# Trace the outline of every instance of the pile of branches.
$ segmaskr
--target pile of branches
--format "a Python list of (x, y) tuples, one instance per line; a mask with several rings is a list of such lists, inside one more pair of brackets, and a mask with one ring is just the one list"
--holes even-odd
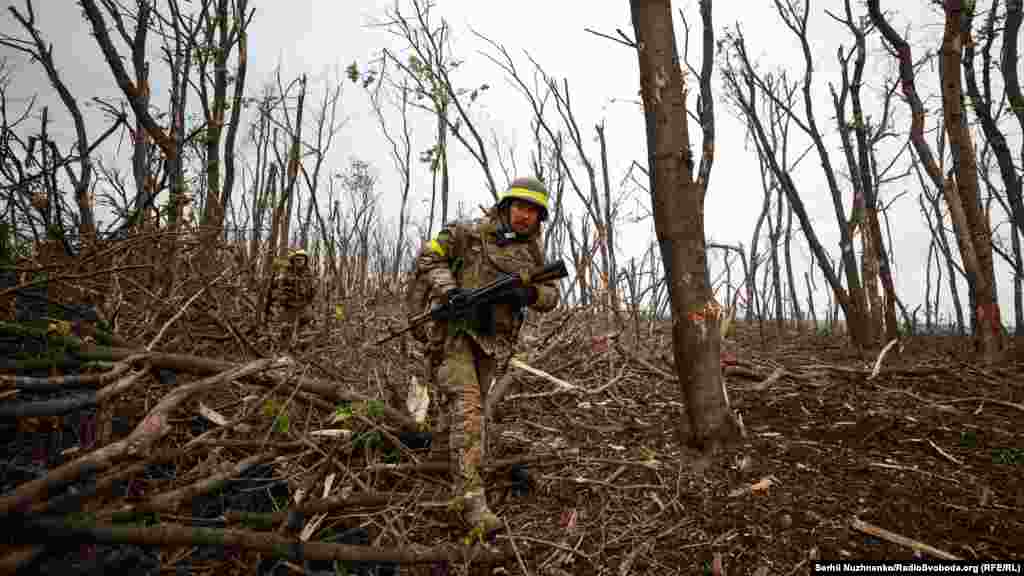
[[(0, 515), (12, 527), (0, 566), (64, 567), (88, 545), (94, 564), (155, 573), (163, 566), (244, 574), (326, 573), (343, 564), (349, 571), (386, 573), (397, 565), (502, 565), (525, 574), (572, 572), (574, 563), (592, 574), (611, 566), (669, 570), (669, 561), (687, 562), (686, 551), (646, 558), (639, 543), (672, 537), (708, 543), (682, 508), (687, 490), (698, 496), (706, 491), (697, 476), (680, 474), (680, 465), (700, 459), (684, 453), (685, 415), (672, 360), (670, 331), (658, 326), (634, 336), (628, 323), (606, 322), (595, 309), (563, 309), (528, 321), (521, 338), (521, 351), (487, 391), (488, 457), (485, 468), (494, 506), (507, 521), (507, 529), (488, 543), (468, 535), (458, 521), (459, 501), (451, 499), (449, 463), (429, 450), (431, 421), (418, 420), (406, 406), (407, 393), (426, 380), (422, 355), (400, 337), (377, 349), (368, 343), (402, 325), (393, 302), (315, 306), (324, 313), (296, 341), (284, 342), (261, 314), (259, 279), (226, 255), (219, 266), (197, 266), (186, 249), (169, 285), (147, 265), (133, 265), (143, 244), (127, 242), (122, 252), (108, 253), (115, 265), (85, 280), (81, 271), (49, 278), (89, 294), (92, 278), (106, 287), (108, 299), (97, 304), (103, 327), (89, 332), (81, 321), (72, 330), (5, 317), (0, 333), (37, 344), (28, 356), (44, 354), (44, 364), (20, 357), (0, 374), (0, 421), (8, 423)], [(784, 381), (798, 383), (851, 369), (803, 358), (798, 366), (787, 366), (743, 344), (759, 340), (754, 328), (740, 326), (738, 335), (723, 342), (722, 368), (732, 390), (764, 391)], [(887, 361), (882, 354), (855, 371), (867, 378)]]
[[(315, 343), (337, 343), (367, 319), (351, 314), (344, 325), (321, 318), (306, 339), (305, 351), (282, 349), (274, 323), (261, 322), (251, 277), (230, 262), (206, 275), (183, 255), (172, 286), (151, 275), (152, 266), (123, 264), (138, 257), (139, 242), (124, 242), (106, 260), (123, 263), (90, 273), (106, 287), (108, 298), (91, 307), (96, 317), (72, 322), (51, 312), (69, 304), (56, 289), (36, 295), (48, 301), (45, 311), (2, 318), (0, 334), (19, 348), (6, 350), (0, 377), (0, 417), (5, 443), (0, 514), (9, 527), (0, 566), (46, 572), (45, 565), (64, 573), (91, 573), (78, 547), (86, 543), (93, 565), (158, 571), (161, 564), (192, 570), (217, 565), (234, 573), (285, 573), (294, 568), (331, 571), (339, 561), (348, 568), (429, 563), (496, 563), (510, 556), (501, 546), (451, 537), (438, 543), (406, 539), (401, 519), (425, 507), (446, 520), (453, 507), (446, 490), (424, 491), (424, 487), (444, 488), (432, 477), (447, 473), (447, 462), (427, 463), (421, 428), (406, 410), (393, 408), (373, 390), (362, 393), (372, 369), (351, 370), (358, 353), (334, 355)], [(5, 289), (8, 296), (38, 285), (74, 287), (79, 295), (100, 289), (71, 267), (40, 280), (31, 277)]]

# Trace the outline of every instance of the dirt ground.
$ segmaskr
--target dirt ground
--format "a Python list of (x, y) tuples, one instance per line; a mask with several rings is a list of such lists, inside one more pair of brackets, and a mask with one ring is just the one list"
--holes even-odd
[[(583, 398), (553, 397), (510, 402), (500, 419), (503, 434), (518, 433), (580, 448), (580, 458), (537, 475), (540, 488), (528, 501), (502, 508), (512, 525), (536, 538), (578, 550), (572, 568), (562, 568), (572, 574), (612, 573), (631, 560), (632, 574), (693, 573), (719, 553), (726, 571), (752, 573), (764, 566), (770, 574), (806, 573), (813, 559), (911, 559), (916, 550), (853, 528), (854, 518), (964, 559), (1021, 559), (1024, 555), (1024, 429), (1024, 365), (1014, 362), (982, 369), (967, 362), (964, 339), (925, 337), (909, 339), (900, 355), (893, 348), (875, 378), (869, 378), (877, 354), (856, 357), (840, 339), (792, 333), (763, 347), (753, 327), (740, 327), (738, 336), (723, 344), (729, 397), (746, 426), (746, 439), (708, 462), (680, 447), (670, 426), (682, 415), (676, 384), (614, 357), (591, 356), (592, 369), (548, 367), (555, 376), (592, 389), (616, 376), (619, 382), (600, 394)], [(669, 348), (662, 337), (654, 347), (649, 339), (643, 343), (650, 364), (664, 363)], [(537, 565), (556, 562), (543, 546), (533, 548)], [(782, 376), (766, 387), (761, 385), (776, 368), (783, 368)], [(525, 388), (538, 391), (551, 385), (532, 381)]]
[[(912, 337), (886, 355), (876, 376), (871, 377), (878, 350), (859, 356), (838, 337), (791, 333), (762, 342), (755, 327), (742, 324), (723, 344), (723, 365), (729, 397), (745, 428), (745, 438), (708, 460), (678, 444), (676, 428), (686, 417), (671, 367), (669, 338), (663, 327), (643, 328), (641, 336), (598, 329), (581, 315), (562, 311), (548, 316), (524, 332), (523, 362), (571, 385), (571, 389), (524, 370), (513, 371), (511, 393), (498, 407), (488, 430), (492, 460), (526, 465), (528, 484), (500, 465), (488, 477), (493, 507), (509, 525), (494, 544), (515, 552), (501, 567), (506, 574), (691, 574), (710, 571), (716, 556), (726, 574), (805, 574), (815, 559), (907, 559), (944, 553), (964, 559), (1024, 559), (1024, 363), (1009, 361), (985, 368), (970, 362), (966, 340), (950, 337)], [(362, 528), (364, 544), (420, 549), (463, 540), (466, 535), (446, 505), (448, 476), (413, 465), (431, 456), (389, 443), (398, 432), (373, 412), (280, 387), (269, 390), (236, 382), (189, 400), (170, 422), (174, 430), (153, 450), (177, 448), (205, 433), (210, 440), (175, 458), (168, 473), (133, 476), (129, 487), (93, 502), (92, 511), (115, 510), (194, 483), (218, 463), (238, 462), (270, 444), (298, 453), (262, 471), (288, 484), (283, 499), (301, 489), (317, 496), (332, 472), (331, 496), (377, 491), (398, 496), (384, 507), (334, 508), (319, 518), (312, 541)], [(323, 378), (400, 409), (411, 376), (423, 377), (420, 360), (397, 339), (377, 349), (362, 346), (390, 321), (388, 310), (368, 308), (325, 322), (303, 336), (296, 358), (303, 374)], [(217, 337), (217, 326), (198, 313), (182, 318), (192, 338), (168, 337), (166, 351), (242, 361), (276, 351), (273, 337), (255, 329)], [(162, 574), (184, 565), (191, 574), (301, 573), (301, 565), (279, 571), (264, 571), (265, 559), (254, 551), (202, 556), (198, 547), (176, 546), (158, 551)], [(176, 378), (152, 377), (141, 394), (121, 395), (98, 417), (120, 419), (124, 435), (169, 391), (196, 378), (182, 371)], [(279, 498), (262, 510), (251, 500), (222, 502), (161, 515), (161, 521), (185, 524), (222, 515), (231, 507), (266, 512), (284, 507)], [(200, 414), (200, 399), (204, 407), (251, 424), (247, 432), (219, 430)], [(162, 323), (149, 317), (128, 340), (146, 343)], [(341, 425), (353, 433), (344, 443), (311, 432)], [(245, 410), (255, 397), (287, 414), (289, 425), (265, 410)], [(244, 311), (222, 323), (244, 325)], [(890, 532), (915, 542), (896, 544)], [(437, 564), (427, 574), (449, 574)], [(230, 483), (221, 494), (243, 489)]]

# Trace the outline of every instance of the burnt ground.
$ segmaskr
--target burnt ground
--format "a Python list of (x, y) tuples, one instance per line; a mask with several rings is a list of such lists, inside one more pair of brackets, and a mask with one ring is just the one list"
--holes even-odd
[[(676, 382), (671, 379), (669, 338), (663, 327), (643, 327), (640, 338), (599, 329), (587, 314), (561, 311), (524, 330), (522, 361), (572, 386), (568, 390), (540, 375), (514, 369), (511, 394), (499, 405), (489, 432), (491, 459), (504, 463), (489, 474), (492, 505), (509, 523), (494, 544), (515, 552), (502, 566), (508, 574), (691, 574), (708, 569), (717, 556), (727, 574), (806, 574), (813, 559), (911, 559), (916, 548), (853, 527), (856, 519), (963, 559), (1024, 559), (1024, 363), (1009, 361), (985, 367), (970, 362), (965, 340), (952, 337), (911, 337), (885, 357), (877, 377), (870, 377), (878, 350), (859, 356), (837, 337), (792, 333), (762, 343), (754, 326), (741, 325), (723, 344), (723, 364), (730, 400), (744, 423), (746, 437), (708, 460), (678, 443), (677, 429), (685, 414)], [(394, 321), (389, 310), (353, 302), (335, 318), (325, 304), (317, 329), (302, 334), (288, 377), (313, 376), (376, 401), (344, 402), (298, 391), (295, 386), (232, 382), (187, 399), (172, 415), (170, 432), (147, 454), (111, 468), (93, 482), (118, 479), (79, 509), (104, 520), (113, 511), (192, 485), (253, 455), (270, 454), (220, 487), (165, 510), (145, 523), (261, 530), (231, 523), (230, 511), (280, 513), (266, 532), (287, 535), (309, 525), (311, 540), (422, 550), (465, 539), (447, 503), (447, 476), (414, 464), (431, 459), (429, 452), (397, 445), (398, 431), (381, 412), (381, 402), (401, 410), (410, 377), (423, 378), (420, 359), (397, 339), (377, 349), (362, 346)], [(200, 379), (189, 371), (151, 370), (134, 389), (92, 409), (73, 412), (47, 430), (47, 419), (20, 419), (6, 439), (4, 492), (129, 433), (171, 389)], [(193, 305), (163, 337), (158, 350), (242, 362), (281, 354), (271, 327), (259, 328), (229, 286), (213, 303)], [(248, 574), (332, 573), (332, 564), (283, 562), (240, 548), (176, 544), (115, 555), (110, 547), (86, 547), (92, 565), (76, 564), (75, 574), (131, 565), (137, 573)], [(148, 343), (192, 293), (184, 292), (121, 322), (119, 332), (130, 342)], [(368, 490), (392, 496), (386, 505), (333, 506), (327, 513), (280, 520), (301, 489), (309, 502), (321, 499), (330, 476), (329, 497), (357, 497)], [(21, 573), (45, 573), (83, 554), (79, 547), (49, 547)], [(37, 397), (8, 389), (0, 403), (17, 403)], [(202, 407), (248, 428), (217, 425)], [(347, 429), (342, 440), (315, 433), (324, 429)], [(438, 564), (421, 573), (447, 573)]]

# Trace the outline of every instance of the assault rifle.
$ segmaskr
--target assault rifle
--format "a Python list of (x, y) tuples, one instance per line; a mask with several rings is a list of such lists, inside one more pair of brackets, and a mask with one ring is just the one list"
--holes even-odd
[(525, 284), (520, 274), (507, 274), (484, 286), (470, 290), (459, 300), (460, 304), (457, 308), (451, 303), (440, 304), (427, 311), (410, 318), (407, 326), (377, 340), (375, 344), (380, 345), (429, 321), (449, 321), (470, 318), (478, 308), (489, 306), (502, 302), (513, 290), (521, 287), (567, 277), (568, 273), (563, 260), (558, 260), (529, 273)]

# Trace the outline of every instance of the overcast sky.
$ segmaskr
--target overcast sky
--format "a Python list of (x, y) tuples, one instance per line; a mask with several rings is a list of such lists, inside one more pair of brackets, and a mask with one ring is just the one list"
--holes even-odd
[[(621, 182), (631, 161), (645, 159), (643, 115), (637, 102), (638, 72), (636, 55), (632, 50), (585, 32), (584, 27), (614, 35), (616, 27), (633, 36), (628, 0), (486, 2), (462, 0), (439, 0), (435, 18), (446, 17), (452, 28), (454, 54), (467, 60), (454, 76), (457, 85), (470, 88), (487, 82), (491, 87), (474, 105), (472, 114), (486, 135), (494, 131), (505, 146), (512, 145), (523, 173), (531, 147), (530, 110), (526, 99), (506, 81), (497, 67), (476, 52), (488, 48), (470, 33), (471, 28), (506, 46), (521, 70), (530, 71), (525, 49), (553, 76), (568, 79), (576, 116), (593, 159), (599, 158), (593, 125), (605, 121), (613, 187)], [(248, 92), (254, 96), (279, 64), (285, 81), (307, 72), (310, 76), (311, 102), (318, 101), (324, 81), (353, 61), (364, 64), (378, 57), (383, 47), (401, 50), (402, 43), (382, 30), (368, 26), (396, 5), (393, 1), (351, 0), (250, 0), (256, 14), (250, 29)], [(721, 100), (722, 78), (716, 70), (716, 156), (705, 211), (707, 238), (719, 242), (748, 245), (763, 197), (756, 156), (746, 144), (744, 126)], [(69, 0), (36, 0), (37, 27), (54, 43), (54, 58), (69, 89), (83, 102), (92, 97), (121, 97), (76, 2)], [(742, 26), (751, 55), (767, 68), (784, 66), (798, 76), (804, 69), (797, 39), (782, 23), (771, 0), (717, 1), (714, 6), (716, 36), (726, 27)], [(399, 181), (363, 90), (347, 83), (342, 100), (346, 121), (331, 156), (332, 169), (342, 169), (353, 155), (371, 162), (376, 166), (385, 218), (395, 218)], [(924, 299), (924, 261), (930, 239), (917, 205), (919, 187), (915, 178), (891, 185), (880, 193), (882, 203), (907, 190), (891, 207), (898, 293), (911, 310)], [(847, 31), (823, 11), (842, 12), (842, 0), (816, 0), (812, 5), (810, 35), (815, 57), (815, 106), (818, 125), (828, 135), (833, 164), (846, 169), (836, 133), (827, 83), (840, 81), (835, 48), (852, 43)], [(833, 209), (817, 156), (812, 152), (793, 174), (820, 238), (831, 255), (838, 255), (838, 233)], [(882, 8), (905, 11), (894, 20), (898, 30), (910, 30), (916, 58), (942, 38), (941, 22), (926, 2), (889, 2)], [(65, 112), (35, 65), (12, 57), (15, 70), (14, 97), (23, 98), (36, 93), (57, 120), (51, 131), (70, 138)], [(489, 201), (481, 170), (451, 138), (452, 202), (463, 201), (470, 206)], [(654, 236), (650, 220), (620, 230), (619, 263), (642, 254)], [(871, 38), (865, 89), (875, 92), (894, 64), (882, 54), (878, 37)], [(691, 27), (690, 60), (699, 67), (701, 27), (696, 0), (676, 1), (673, 8), (685, 11)], [(1014, 314), (1009, 269), (999, 261), (997, 268), (1004, 321), (1010, 322)], [(420, 165), (413, 181), (413, 204), (430, 200), (430, 176)], [(420, 116), (413, 138), (417, 153), (432, 144), (433, 122)], [(807, 268), (809, 249), (798, 231), (793, 244), (798, 279)], [(166, 110), (167, 84), (154, 82), (154, 104)], [(7, 9), (0, 16), (0, 29), (11, 35), (19, 32)], [(897, 101), (896, 130), (905, 131), (908, 124), (905, 103)], [(823, 281), (816, 270), (818, 314), (824, 307)], [(934, 95), (937, 87), (921, 78), (918, 89)], [(101, 120), (92, 113), (90, 131), (101, 130)], [(677, 13), (676, 26), (681, 50), (684, 31)], [(0, 5), (24, 7), (24, 1), (3, 0)], [(865, 93), (866, 108), (873, 109), (876, 98)], [(699, 139), (699, 127), (691, 125), (691, 136)], [(501, 187), (501, 172), (495, 167), (495, 176)], [(569, 209), (581, 215), (577, 201)], [(635, 196), (648, 209), (649, 199)], [(802, 151), (806, 139), (792, 147)]]

